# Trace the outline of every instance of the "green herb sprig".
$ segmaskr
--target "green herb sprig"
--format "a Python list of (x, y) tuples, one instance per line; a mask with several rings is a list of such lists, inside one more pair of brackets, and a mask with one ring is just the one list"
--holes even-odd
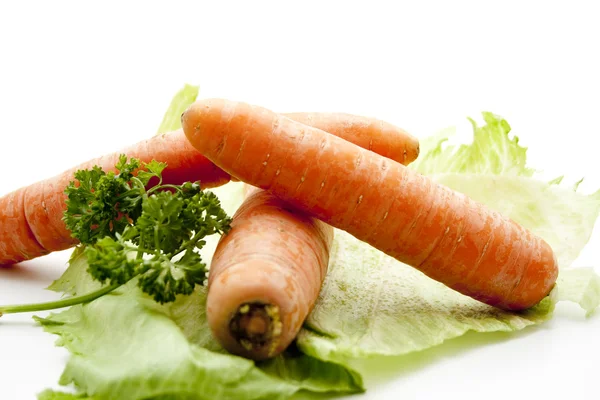
[(67, 205), (63, 220), (73, 236), (82, 243), (89, 267), (88, 271), (94, 279), (105, 285), (95, 292), (47, 303), (0, 307), (0, 314), (53, 309), (91, 301), (121, 286), (135, 278), (140, 289), (161, 304), (174, 301), (177, 295), (188, 295), (192, 293), (196, 285), (202, 285), (206, 279), (207, 267), (198, 252), (207, 242), (203, 239), (212, 234), (225, 234), (229, 231), (231, 219), (222, 208), (219, 199), (214, 193), (202, 190), (198, 182), (187, 182), (180, 185), (162, 184), (162, 173), (167, 164), (154, 161), (143, 163), (134, 158), (129, 160), (122, 154), (116, 166), (117, 172), (106, 172), (96, 166), (88, 170), (80, 170), (75, 173), (75, 178), (66, 189)]

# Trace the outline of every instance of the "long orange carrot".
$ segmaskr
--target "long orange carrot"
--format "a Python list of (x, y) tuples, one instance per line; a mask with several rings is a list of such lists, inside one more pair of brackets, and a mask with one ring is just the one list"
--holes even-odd
[[(203, 188), (217, 187), (230, 181), (230, 176), (213, 164), (189, 144), (181, 129), (145, 140), (114, 153), (94, 159), (51, 178), (30, 185), (0, 198), (0, 265), (8, 265), (41, 256), (53, 251), (65, 250), (76, 244), (62, 220), (63, 213), (66, 207), (64, 190), (73, 179), (76, 169), (86, 169), (97, 165), (106, 170), (113, 170), (120, 154), (137, 158), (146, 163), (154, 159), (169, 164), (163, 174), (164, 183), (180, 184), (186, 181), (201, 181)], [(414, 160), (418, 153), (418, 141), (412, 136), (390, 124), (375, 119), (335, 113), (316, 113), (306, 114), (298, 113), (290, 116), (326, 130), (337, 130), (341, 135), (356, 136), (358, 132), (368, 131), (374, 139), (370, 145), (377, 151), (401, 162)]]
[(218, 166), (245, 182), (270, 191), (295, 207), (351, 234), (361, 240), (456, 290), (490, 305), (510, 310), (526, 309), (540, 302), (554, 286), (558, 272), (555, 255), (547, 243), (513, 221), (475, 201), (397, 163), (319, 130), (299, 123), (261, 107), (219, 99), (195, 102), (182, 116), (183, 130), (192, 144)]
[[(245, 184), (246, 199), (233, 217), (230, 232), (221, 239), (214, 254), (210, 269), (207, 302), (207, 319), (213, 335), (225, 349), (234, 354), (257, 360), (273, 357), (285, 350), (296, 336), (315, 303), (328, 267), (330, 249), (334, 232), (332, 227), (317, 219), (291, 208), (287, 203), (270, 193)], [(414, 160), (418, 153), (418, 141), (414, 138), (402, 152), (394, 151), (395, 146), (389, 146), (389, 137), (396, 136), (392, 127), (380, 122), (355, 116), (339, 114), (328, 127), (328, 132), (368, 149), (406, 164)], [(321, 114), (294, 114), (295, 120), (314, 124)]]
[(342, 113), (286, 113), (282, 115), (299, 122), (323, 130), (382, 156), (406, 165), (416, 160), (419, 154), (419, 143), (418, 139), (405, 131), (387, 122), (373, 118)]
[(169, 166), (163, 173), (163, 182), (168, 183), (181, 183), (187, 180), (201, 180), (206, 188), (226, 184), (230, 179), (229, 175), (217, 167), (199, 153), (188, 143), (182, 131), (178, 130), (170, 133), (154, 137), (123, 149), (118, 152), (94, 159), (62, 173), (52, 178), (37, 182), (0, 198), (0, 265), (11, 264), (41, 256), (53, 251), (63, 250), (71, 247), (77, 243), (71, 236), (62, 219), (66, 204), (66, 196), (64, 192), (70, 181), (74, 181), (74, 172), (79, 169), (91, 169), (95, 164), (106, 170), (113, 170), (121, 153), (148, 162), (154, 159), (167, 162)]

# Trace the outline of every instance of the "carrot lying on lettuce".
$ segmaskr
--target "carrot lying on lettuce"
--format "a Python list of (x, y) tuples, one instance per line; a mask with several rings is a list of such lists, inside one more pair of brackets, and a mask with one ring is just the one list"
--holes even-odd
[(207, 320), (215, 339), (230, 353), (257, 360), (271, 358), (283, 352), (295, 338), (315, 303), (327, 271), (330, 250), (334, 233), (332, 227), (317, 219), (295, 210), (269, 192), (257, 189), (248, 191), (248, 195), (232, 219), (232, 230), (219, 242), (212, 259), (209, 276), (207, 300)]
[[(264, 359), (274, 357), (287, 348), (297, 335), (316, 301), (328, 268), (330, 250), (334, 233), (333, 228), (321, 221), (292, 208), (284, 201), (270, 193), (250, 186), (246, 186), (246, 198), (232, 219), (232, 229), (219, 243), (215, 251), (210, 268), (207, 302), (207, 320), (215, 338), (231, 353), (254, 359)], [(324, 120), (322, 114), (306, 114), (305, 118), (296, 118), (320, 126), (328, 125), (329, 133), (406, 164), (418, 156), (418, 142), (415, 138), (403, 151), (393, 151), (388, 138), (399, 136), (396, 129), (380, 122), (376, 123), (363, 119), (363, 123), (356, 123), (360, 117), (337, 115), (326, 120), (338, 122), (329, 124), (315, 123), (319, 119)]]
[(554, 252), (546, 242), (518, 224), (491, 209), (400, 164), (315, 128), (297, 122), (262, 107), (220, 99), (196, 101), (182, 116), (183, 129), (191, 144), (222, 169), (246, 183), (268, 190), (297, 208), (349, 233), (402, 262), (417, 268), (430, 277), (464, 294), (493, 306), (510, 310), (526, 309), (540, 302), (553, 289), (558, 273)]
[[(144, 163), (156, 160), (166, 163), (168, 167), (162, 172), (163, 183), (178, 185), (188, 181), (199, 181), (203, 189), (220, 186), (230, 181), (230, 176), (207, 159), (188, 142), (182, 130), (175, 130), (140, 142), (115, 152), (89, 161), (56, 176), (19, 189), (0, 198), (0, 265), (8, 265), (35, 258), (53, 252), (67, 249), (78, 243), (63, 221), (66, 196), (64, 190), (74, 178), (75, 172), (96, 166), (105, 171), (114, 171), (121, 154), (137, 159)], [(309, 123), (321, 129), (338, 131), (343, 138), (354, 137), (363, 145), (386, 156), (399, 158), (409, 163), (418, 156), (418, 141), (406, 132), (385, 122), (370, 118), (334, 113), (314, 113), (306, 114), (298, 113), (290, 116), (301, 121)]]

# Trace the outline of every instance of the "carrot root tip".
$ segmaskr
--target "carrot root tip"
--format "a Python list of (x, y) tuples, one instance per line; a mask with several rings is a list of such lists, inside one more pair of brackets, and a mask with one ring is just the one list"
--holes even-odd
[(270, 354), (277, 346), (282, 330), (282, 324), (280, 316), (279, 307), (275, 305), (255, 302), (253, 303), (245, 303), (238, 307), (237, 311), (230, 320), (229, 329), (231, 334), (238, 343), (248, 351), (258, 351), (268, 346)]

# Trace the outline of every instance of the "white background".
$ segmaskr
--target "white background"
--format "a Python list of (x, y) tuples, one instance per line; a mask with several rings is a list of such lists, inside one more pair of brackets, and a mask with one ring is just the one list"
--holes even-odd
[[(391, 2), (246, 2), (165, 2), (162, 8), (146, 3), (102, 2), (23, 2), (0, 2), (0, 195), (89, 159), (153, 135), (172, 96), (185, 82), (200, 84), (202, 97), (224, 97), (256, 103), (278, 111), (341, 111), (375, 116), (398, 124), (421, 138), (487, 109), (506, 117), (525, 146), (532, 166), (545, 169), (549, 178), (565, 173), (574, 180), (585, 175), (583, 191), (600, 188), (600, 159), (598, 145), (600, 106), (600, 26), (594, 2), (423, 2), (417, 6)], [(600, 315), (586, 320), (577, 308), (560, 304), (553, 321), (520, 334), (470, 335), (417, 355), (384, 361), (391, 367), (385, 377), (368, 376), (368, 393), (356, 399), (435, 399), (599, 398)], [(0, 400), (32, 399), (43, 388), (55, 386), (66, 359), (66, 351), (53, 346), (54, 338), (34, 325), (29, 315), (3, 317), (0, 321)], [(0, 303), (31, 302), (55, 297), (41, 289), (60, 275), (69, 252), (62, 252), (23, 264), (20, 268), (0, 271)], [(594, 265), (600, 273), (600, 232), (598, 228), (576, 265)]]

